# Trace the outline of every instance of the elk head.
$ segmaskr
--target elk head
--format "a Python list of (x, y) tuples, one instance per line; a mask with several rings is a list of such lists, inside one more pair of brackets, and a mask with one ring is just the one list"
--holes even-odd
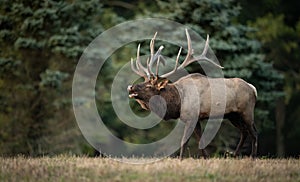
[[(187, 54), (185, 60), (179, 66), (179, 59), (182, 49), (182, 47), (179, 49), (176, 60), (175, 66), (173, 70), (165, 74), (159, 76), (158, 74), (160, 61), (164, 64), (164, 60), (161, 54), (161, 50), (165, 47), (161, 46), (160, 47), (155, 54), (154, 51), (154, 44), (157, 32), (155, 34), (150, 43), (150, 58), (147, 59), (147, 65), (148, 66), (144, 67), (140, 60), (140, 44), (138, 45), (137, 52), (137, 57), (135, 66), (132, 58), (131, 61), (131, 67), (134, 72), (140, 76), (144, 78), (144, 82), (132, 85), (129, 85), (127, 89), (129, 93), (129, 97), (136, 99), (143, 108), (149, 110), (149, 99), (155, 95), (161, 95), (161, 92), (164, 92), (165, 88), (169, 86), (169, 80), (166, 78), (168, 77), (176, 72), (177, 70), (182, 69), (193, 62), (200, 60), (205, 60), (215, 65), (220, 68), (223, 68), (219, 65), (218, 65), (208, 58), (207, 59), (206, 54), (208, 49), (209, 37), (208, 35), (203, 52), (200, 56), (193, 56), (193, 51), (191, 43), (191, 38), (186, 28), (186, 33), (188, 48)], [(156, 71), (154, 74), (152, 71), (152, 67), (156, 62)]]
[(147, 110), (149, 109), (149, 105), (148, 104), (151, 98), (156, 95), (160, 95), (160, 94), (165, 88), (168, 84), (168, 81), (170, 81), (166, 79), (160, 80), (153, 78), (154, 79), (151, 78), (150, 80), (140, 83), (128, 86), (129, 97), (132, 98), (136, 99), (138, 103), (142, 106), (142, 108)]

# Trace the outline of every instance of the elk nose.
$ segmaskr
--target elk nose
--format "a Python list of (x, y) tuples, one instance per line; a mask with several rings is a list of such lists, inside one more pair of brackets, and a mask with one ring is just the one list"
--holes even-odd
[(132, 85), (130, 85), (127, 87), (127, 91), (131, 91), (132, 89)]

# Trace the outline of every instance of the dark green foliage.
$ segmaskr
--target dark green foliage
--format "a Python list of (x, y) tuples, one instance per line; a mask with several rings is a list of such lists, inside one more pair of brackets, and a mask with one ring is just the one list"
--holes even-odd
[(71, 109), (71, 98), (70, 96), (72, 76), (77, 60), (82, 53), (84, 49), (90, 42), (94, 38), (103, 30), (100, 20), (102, 11), (100, 2), (95, 0), (85, 1), (80, 0), (72, 1), (24, 1), (12, 1), (4, 0), (0, 2), (0, 39), (1, 52), (0, 63), (0, 100), (1, 104), (0, 121), (0, 154), (11, 155), (20, 153), (34, 155), (48, 154), (67, 151), (71, 149), (76, 153), (80, 153), (80, 149), (78, 143), (82, 141), (78, 130)]
[[(282, 105), (275, 113), (282, 115), (282, 124), (278, 124), (277, 132), (281, 133), (278, 137), (282, 137), (282, 142), (276, 144), (283, 146), (286, 142), (287, 150), (287, 155), (291, 155), (295, 156), (298, 151), (299, 154), (300, 148), (292, 144), (298, 141), (298, 135), (295, 135), (299, 129), (296, 118), (300, 116), (298, 111), (300, 106), (295, 105), (299, 97), (298, 96), (300, 92), (300, 75), (299, 71), (300, 67), (299, 61), (300, 55), (300, 35), (300, 20), (293, 21), (292, 25), (287, 25), (293, 17), (290, 16), (290, 11), (289, 13), (276, 15), (269, 13), (262, 17), (258, 17), (255, 21), (251, 22), (252, 26), (256, 27), (258, 31), (251, 35), (257, 37), (262, 43), (262, 48), (266, 55), (266, 60), (268, 61), (272, 60), (274, 63), (274, 67), (282, 73), (284, 80), (282, 84), (285, 93), (285, 97), (281, 99), (282, 101), (277, 105)], [(281, 153), (284, 155), (284, 149)], [(291, 6), (294, 4), (290, 4), (287, 6)]]
[(62, 84), (62, 80), (63, 82), (68, 76), (68, 74), (67, 73), (63, 73), (59, 71), (55, 71), (49, 70), (47, 69), (45, 72), (40, 74), (41, 80), (40, 85), (44, 87), (51, 87), (57, 89), (61, 88)]

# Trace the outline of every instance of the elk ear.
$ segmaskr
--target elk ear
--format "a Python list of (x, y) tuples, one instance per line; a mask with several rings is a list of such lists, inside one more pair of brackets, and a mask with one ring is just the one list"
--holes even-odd
[(166, 88), (165, 87), (168, 83), (169, 80), (166, 79), (158, 83), (157, 88), (159, 90), (164, 89), (162, 88)]

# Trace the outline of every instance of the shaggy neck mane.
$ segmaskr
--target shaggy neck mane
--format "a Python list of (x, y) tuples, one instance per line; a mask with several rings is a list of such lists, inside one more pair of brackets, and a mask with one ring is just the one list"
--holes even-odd
[(181, 109), (180, 97), (179, 93), (176, 87), (172, 84), (167, 84), (164, 89), (161, 90), (160, 95), (162, 97), (165, 99), (167, 105), (167, 109), (166, 113), (164, 117), (165, 120), (172, 119), (177, 119), (180, 115), (180, 107)]

